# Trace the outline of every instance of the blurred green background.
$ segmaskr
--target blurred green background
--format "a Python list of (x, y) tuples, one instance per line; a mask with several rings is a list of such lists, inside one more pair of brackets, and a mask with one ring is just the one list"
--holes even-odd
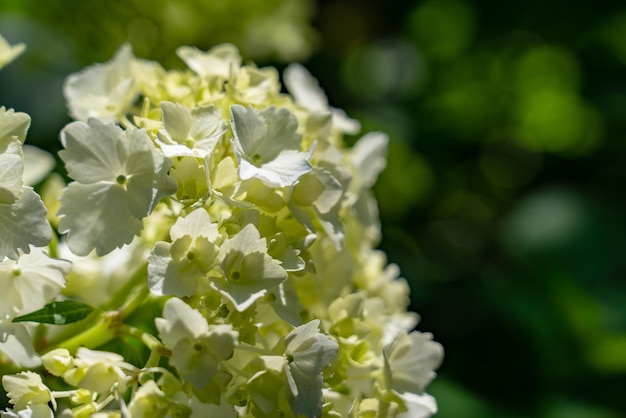
[(303, 62), (320, 81), (333, 105), (362, 120), (364, 131), (381, 130), (391, 134), (388, 164), (376, 187), (384, 233), (381, 245), (412, 285), (412, 308), (422, 315), (421, 329), (433, 333), (446, 349), (446, 359), (429, 391), (439, 399), (440, 418), (473, 417), (609, 418), (626, 416), (626, 226), (624, 185), (626, 178), (626, 4), (604, 1), (538, 1), (516, 2), (453, 0), (402, 1), (398, 0), (211, 0), (52, 1), (18, 0), (0, 3), (0, 32), (11, 42), (26, 42), (29, 50), (0, 74), (0, 103), (30, 113), (34, 121), (27, 141), (53, 151), (58, 150), (58, 130), (68, 121), (61, 92), (63, 77), (93, 62), (107, 61), (122, 42), (131, 41), (137, 56), (158, 60), (168, 67), (181, 66), (172, 51), (184, 43), (205, 48), (226, 40), (237, 44), (247, 58), (281, 68), (292, 59)]

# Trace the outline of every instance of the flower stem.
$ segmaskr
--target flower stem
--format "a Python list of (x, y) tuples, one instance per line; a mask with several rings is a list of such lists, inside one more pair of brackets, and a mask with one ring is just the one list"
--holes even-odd
[(101, 313), (98, 321), (88, 328), (72, 337), (66, 339), (47, 347), (46, 352), (58, 348), (64, 348), (74, 354), (79, 347), (95, 348), (107, 342), (116, 337), (120, 322), (118, 317), (109, 313)]
[(119, 335), (123, 321), (146, 300), (149, 295), (149, 290), (145, 282), (146, 274), (146, 265), (142, 265), (133, 275), (123, 287), (114, 294), (110, 300), (100, 308), (96, 310), (85, 319), (75, 324), (71, 324), (54, 339), (47, 344), (42, 344), (41, 352), (46, 352), (56, 348), (65, 348), (73, 353), (79, 347), (95, 348), (108, 342)]

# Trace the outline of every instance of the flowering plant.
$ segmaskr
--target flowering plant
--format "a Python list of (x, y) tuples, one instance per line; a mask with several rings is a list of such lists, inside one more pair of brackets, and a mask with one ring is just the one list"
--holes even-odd
[[(2, 382), (12, 407), (0, 412), (1, 417), (279, 417), (428, 417), (437, 411), (434, 399), (424, 392), (444, 354), (430, 334), (413, 331), (419, 317), (408, 310), (408, 286), (395, 265), (386, 265), (385, 255), (374, 248), (380, 237), (376, 205), (370, 190), (385, 163), (386, 135), (368, 132), (350, 149), (342, 137), (359, 132), (359, 123), (331, 106), (314, 78), (300, 65), (290, 65), (282, 76), (290, 95), (282, 92), (277, 70), (244, 64), (235, 46), (224, 44), (207, 51), (184, 46), (177, 51), (188, 69), (168, 72), (157, 63), (136, 58), (125, 44), (108, 63), (93, 65), (67, 79), (64, 90), (72, 121), (59, 134), (64, 149), (59, 153), (71, 182), (67, 185), (51, 174), (38, 194), (24, 180), (30, 169), (23, 144), (31, 120), (26, 114), (0, 108), (0, 215), (3, 232), (0, 244), (0, 276), (4, 282), (0, 300), (0, 349), (7, 360)], [(5, 64), (21, 52), (0, 39), (0, 63)]]

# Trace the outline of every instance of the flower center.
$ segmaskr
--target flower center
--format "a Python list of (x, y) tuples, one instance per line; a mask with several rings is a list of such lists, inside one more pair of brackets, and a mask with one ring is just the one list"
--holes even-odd
[(262, 158), (261, 155), (257, 154), (254, 154), (251, 158), (253, 163), (256, 165), (260, 164), (262, 162)]

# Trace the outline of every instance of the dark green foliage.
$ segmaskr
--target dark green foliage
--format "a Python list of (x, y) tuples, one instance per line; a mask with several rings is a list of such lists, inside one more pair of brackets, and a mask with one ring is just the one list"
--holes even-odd
[(69, 300), (65, 301), (58, 301), (47, 304), (42, 309), (14, 318), (12, 322), (30, 322), (43, 323), (57, 325), (64, 325), (80, 321), (90, 315), (94, 310), (94, 308), (86, 304), (74, 301)]

